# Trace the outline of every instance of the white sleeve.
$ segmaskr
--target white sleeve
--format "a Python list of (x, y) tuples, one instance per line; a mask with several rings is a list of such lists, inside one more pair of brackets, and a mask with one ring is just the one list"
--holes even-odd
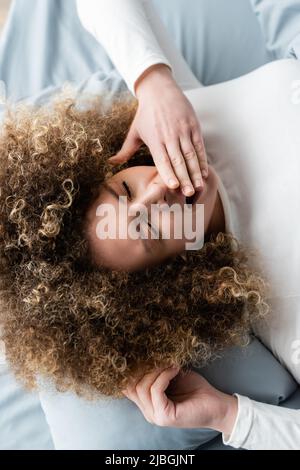
[(164, 25), (157, 14), (151, 1), (147, 0), (76, 0), (78, 15), (83, 25), (101, 44), (125, 81), (130, 91), (135, 96), (135, 83), (145, 70), (153, 65), (161, 63), (167, 65), (171, 70), (175, 80), (182, 89), (198, 88), (201, 84), (187, 65), (183, 57), (173, 44)]
[(223, 444), (231, 446), (235, 448), (242, 448), (250, 450), (300, 450), (300, 410), (294, 410), (272, 405), (265, 404), (254, 401), (246, 397), (235, 394), (238, 399), (238, 415), (232, 432), (230, 436), (223, 435)]

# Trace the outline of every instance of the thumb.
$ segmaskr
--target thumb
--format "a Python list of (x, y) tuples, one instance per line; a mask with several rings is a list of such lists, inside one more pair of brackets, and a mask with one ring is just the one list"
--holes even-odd
[(114, 156), (107, 160), (111, 163), (123, 163), (129, 160), (140, 147), (143, 142), (142, 141), (136, 131), (135, 128), (131, 128), (119, 152)]

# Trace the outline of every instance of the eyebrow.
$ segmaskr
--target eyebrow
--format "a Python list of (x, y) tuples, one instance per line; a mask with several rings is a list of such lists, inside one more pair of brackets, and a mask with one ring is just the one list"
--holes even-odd
[[(119, 202), (119, 194), (115, 191), (113, 187), (108, 184), (109, 183), (104, 182), (102, 186), (106, 190)], [(149, 243), (148, 242), (149, 238), (139, 238), (139, 241), (140, 239), (142, 243), (146, 252), (151, 253), (152, 253), (152, 249), (149, 247)]]

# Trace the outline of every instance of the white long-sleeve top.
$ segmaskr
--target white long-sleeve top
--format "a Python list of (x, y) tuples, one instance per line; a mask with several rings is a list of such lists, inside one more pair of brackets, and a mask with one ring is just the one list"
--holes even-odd
[[(231, 161), (215, 162), (215, 167), (225, 185), (220, 187), (229, 229), (243, 242), (250, 245), (258, 238), (265, 256), (264, 260), (278, 294), (273, 300), (274, 315), (268, 327), (257, 328), (257, 334), (300, 383), (300, 254), (299, 249), (300, 229), (293, 237), (291, 242), (289, 223), (291, 217), (297, 217), (300, 212), (300, 193), (299, 178), (300, 172), (299, 145), (297, 153), (287, 135), (292, 132), (294, 140), (298, 134), (297, 129), (286, 129), (281, 117), (271, 98), (267, 108), (274, 109), (273, 115), (277, 117), (268, 131), (274, 142), (274, 153), (282, 143), (275, 141), (279, 135), (286, 136), (288, 149), (280, 161), (274, 161), (274, 155), (262, 155), (256, 162), (250, 152), (249, 158), (252, 162), (247, 161), (246, 156), (249, 149), (245, 146), (245, 154), (237, 163), (235, 155), (231, 155)], [(103, 45), (131, 91), (135, 95), (134, 85), (141, 74), (149, 67), (162, 62), (170, 67), (175, 78), (183, 90), (194, 89), (201, 86), (186, 64), (181, 55), (174, 47), (163, 25), (150, 2), (146, 0), (77, 0), (78, 14), (85, 28)], [(291, 410), (260, 403), (238, 394), (238, 414), (231, 436), (223, 436), (223, 442), (236, 448), (257, 449), (300, 449), (300, 410)], [(205, 101), (195, 89), (187, 95), (193, 105), (205, 130), (205, 112), (202, 116)], [(235, 181), (244, 181), (243, 191), (249, 191), (255, 223), (250, 228), (247, 207), (242, 206), (243, 198)], [(281, 222), (270, 228), (267, 218), (274, 208), (274, 199), (281, 217)], [(275, 172), (267, 185), (264, 176), (266, 171)], [(299, 116), (299, 108), (285, 110), (289, 113), (295, 112), (294, 122)], [(222, 114), (221, 97), (214, 113)], [(237, 173), (234, 180), (230, 179), (230, 168), (234, 168)], [(212, 94), (208, 107), (217, 102)], [(287, 269), (284, 282), (281, 273), (282, 269)], [(244, 89), (244, 95), (249, 96), (248, 89)], [(224, 116), (221, 124), (226, 122), (228, 117)], [(254, 115), (253, 120), (259, 122), (258, 116)], [(262, 134), (258, 127), (256, 135)], [(285, 160), (289, 154), (290, 161)]]
[(80, 19), (83, 25), (102, 45), (127, 85), (128, 89), (136, 96), (135, 85), (139, 77), (150, 67), (157, 64), (165, 64), (170, 68), (176, 81), (185, 89), (195, 88), (200, 85), (183, 58), (174, 47), (162, 22), (151, 4), (148, 0), (77, 0), (77, 8)]

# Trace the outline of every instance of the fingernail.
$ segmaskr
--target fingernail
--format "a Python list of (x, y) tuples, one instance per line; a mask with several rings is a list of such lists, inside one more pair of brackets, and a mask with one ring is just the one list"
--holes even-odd
[(196, 180), (195, 181), (195, 188), (197, 189), (201, 189), (203, 186), (202, 180), (198, 179)]
[(204, 178), (207, 178), (208, 176), (208, 171), (206, 170), (202, 170), (202, 174)]
[(194, 194), (195, 191), (194, 191), (193, 187), (189, 186), (185, 186), (183, 189), (184, 194), (187, 196), (192, 196), (190, 195)]
[(172, 188), (178, 187), (178, 181), (177, 181), (174, 179), (169, 179), (169, 186), (174, 187)]

